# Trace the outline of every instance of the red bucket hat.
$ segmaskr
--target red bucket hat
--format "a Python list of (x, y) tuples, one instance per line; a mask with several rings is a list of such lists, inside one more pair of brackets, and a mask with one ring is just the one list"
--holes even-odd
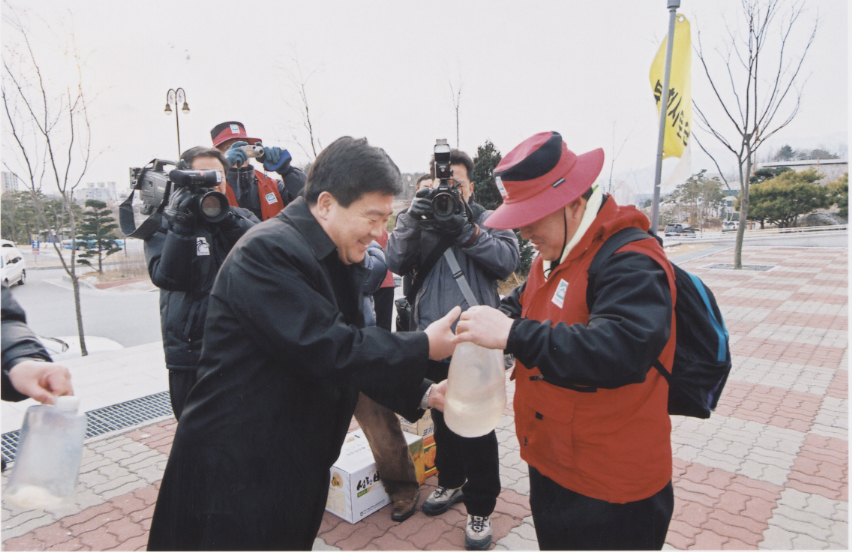
[(245, 129), (242, 123), (235, 121), (229, 121), (216, 125), (211, 131), (211, 136), (214, 147), (218, 147), (221, 143), (234, 139), (240, 139), (249, 143), (253, 144), (261, 140), (255, 138), (251, 138), (247, 136)]
[(507, 154), (494, 170), (495, 180), (504, 202), (485, 222), (485, 226), (500, 229), (520, 228), (537, 221), (569, 204), (590, 188), (603, 168), (604, 150), (600, 148), (578, 156), (570, 151), (558, 132), (543, 132), (530, 137)]

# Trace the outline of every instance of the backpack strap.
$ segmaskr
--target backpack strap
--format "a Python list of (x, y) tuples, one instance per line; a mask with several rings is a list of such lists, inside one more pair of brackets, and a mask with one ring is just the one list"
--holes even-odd
[(692, 281), (696, 289), (699, 293), (707, 310), (710, 320), (717, 335), (719, 345), (717, 353), (717, 361), (722, 362), (726, 360), (727, 356), (726, 343), (727, 345), (729, 335), (723, 321), (721, 322), (717, 319), (703, 283), (698, 277), (690, 273), (687, 273)]
[[(629, 243), (646, 239), (653, 237), (662, 244), (660, 238), (640, 229), (637, 227), (627, 227), (610, 236), (596, 253), (591, 263), (587, 272), (588, 278), (586, 293), (587, 308), (591, 311), (594, 301), (594, 295), (593, 295), (596, 277), (605, 261), (609, 259), (613, 254), (621, 248)], [(653, 365), (670, 384), (671, 375), (658, 360), (654, 361)]]
[(609, 259), (617, 250), (626, 245), (635, 241), (639, 241), (653, 237), (648, 233), (636, 227), (629, 227), (620, 230), (611, 236), (610, 236), (596, 253), (587, 271), (588, 276), (587, 295), (587, 305), (590, 311), (593, 304), (593, 300), (592, 293), (594, 286), (595, 279), (605, 261)]

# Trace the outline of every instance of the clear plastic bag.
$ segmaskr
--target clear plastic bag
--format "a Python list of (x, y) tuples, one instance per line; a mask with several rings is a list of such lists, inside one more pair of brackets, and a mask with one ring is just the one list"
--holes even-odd
[(463, 437), (478, 437), (489, 433), (495, 429), (503, 413), (507, 400), (505, 384), (505, 370), (503, 351), (485, 348), (466, 341), (456, 346), (449, 369), (444, 418), (447, 425), (452, 431)]
[(3, 499), (27, 509), (54, 508), (72, 504), (76, 496), (76, 488), (82, 457), (82, 449), (86, 431), (86, 415), (78, 413), (79, 401), (76, 397), (57, 397), (56, 404), (52, 406), (46, 405), (33, 406), (27, 409), (20, 435), (14, 466)]

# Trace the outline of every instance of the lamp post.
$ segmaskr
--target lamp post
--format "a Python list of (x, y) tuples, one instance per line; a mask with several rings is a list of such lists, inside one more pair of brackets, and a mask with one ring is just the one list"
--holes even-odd
[(172, 112), (171, 104), (174, 104), (176, 121), (177, 134), (178, 156), (181, 154), (180, 140), (178, 107), (181, 102), (184, 104), (180, 110), (187, 115), (190, 111), (186, 98), (185, 92), (181, 87), (176, 89), (170, 89), (167, 93), (167, 103), (164, 111), (167, 116)]

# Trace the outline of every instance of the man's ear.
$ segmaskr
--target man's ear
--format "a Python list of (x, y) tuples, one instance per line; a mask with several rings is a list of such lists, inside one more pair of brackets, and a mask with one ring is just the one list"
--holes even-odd
[(317, 199), (316, 208), (318, 217), (325, 221), (329, 217), (331, 209), (336, 202), (335, 198), (327, 191), (322, 191)]

